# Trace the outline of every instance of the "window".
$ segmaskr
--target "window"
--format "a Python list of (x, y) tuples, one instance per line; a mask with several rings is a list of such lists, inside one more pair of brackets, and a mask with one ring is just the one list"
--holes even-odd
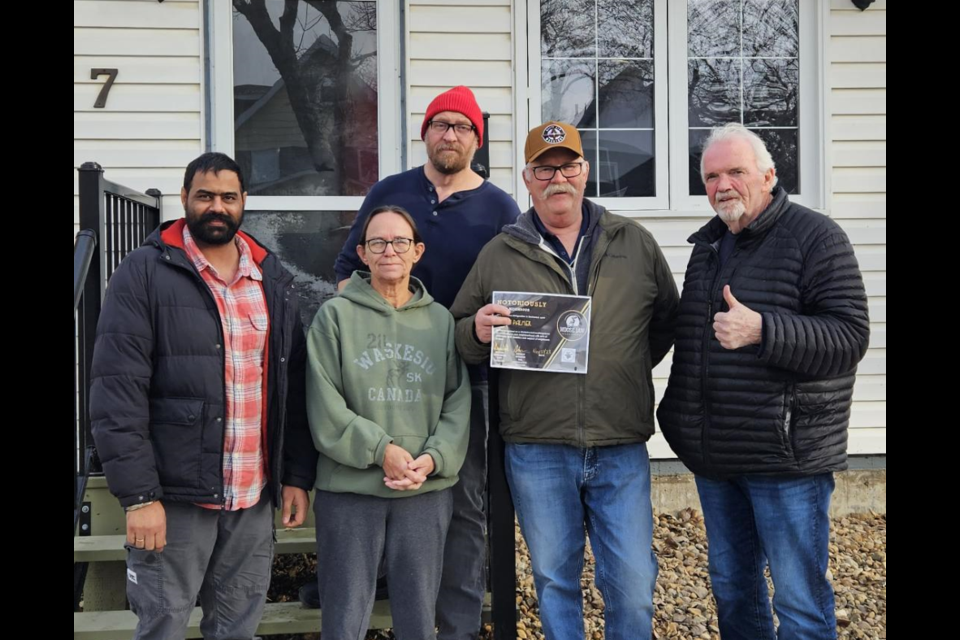
[(666, 81), (666, 47), (656, 39), (658, 14), (654, 7), (664, 3), (652, 0), (542, 0), (533, 19), (539, 26), (538, 65), (531, 64), (531, 73), (539, 76), (539, 83), (531, 79), (531, 86), (539, 87), (540, 114), (530, 116), (538, 121), (557, 120), (574, 124), (581, 133), (585, 155), (592, 168), (586, 190), (589, 197), (628, 199), (635, 206), (666, 206), (667, 185), (666, 154), (657, 133), (666, 131)]
[(398, 152), (400, 135), (398, 34), (400, 27), (395, 3), (379, 3), (372, 0), (288, 3), (281, 0), (215, 0), (212, 11), (213, 77), (211, 115), (214, 149), (233, 155), (248, 176), (249, 209), (327, 211), (357, 210), (369, 189), (382, 176), (400, 171)]
[(592, 171), (587, 193), (609, 208), (622, 210), (665, 209), (703, 210), (708, 207), (699, 173), (700, 147), (712, 127), (732, 122), (740, 122), (763, 137), (775, 160), (780, 184), (799, 201), (815, 207), (819, 199), (820, 144), (817, 90), (818, 65), (815, 4), (788, 0), (534, 0), (529, 5), (530, 126), (550, 118), (573, 123), (580, 129)]

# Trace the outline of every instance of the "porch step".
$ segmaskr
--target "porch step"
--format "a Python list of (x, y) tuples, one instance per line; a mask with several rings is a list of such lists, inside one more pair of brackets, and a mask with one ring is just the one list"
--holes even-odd
[[(126, 557), (126, 552), (123, 545), (126, 539), (124, 535), (109, 535), (105, 536), (74, 536), (74, 562), (86, 562), (125, 561)], [(301, 553), (312, 553), (316, 551), (315, 528), (299, 528), (286, 530), (277, 530), (277, 541), (274, 552), (278, 554)]]

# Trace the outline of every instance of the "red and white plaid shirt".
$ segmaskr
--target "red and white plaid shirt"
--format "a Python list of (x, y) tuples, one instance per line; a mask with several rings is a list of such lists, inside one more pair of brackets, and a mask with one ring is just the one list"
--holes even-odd
[(223, 326), (226, 400), (223, 463), (224, 494), (222, 504), (205, 504), (200, 506), (231, 511), (252, 507), (258, 502), (267, 481), (264, 422), (264, 362), (269, 326), (269, 317), (262, 286), (262, 274), (254, 261), (248, 244), (239, 235), (234, 239), (240, 252), (239, 269), (230, 283), (225, 282), (199, 249), (188, 228), (183, 226), (183, 241), (186, 252), (214, 296)]

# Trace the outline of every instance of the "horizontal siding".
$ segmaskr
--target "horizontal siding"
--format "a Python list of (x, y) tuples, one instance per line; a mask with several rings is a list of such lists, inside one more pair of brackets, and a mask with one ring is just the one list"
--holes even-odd
[(833, 62), (862, 63), (869, 63), (886, 62), (886, 38), (882, 36), (861, 36), (851, 37), (839, 36), (835, 34), (830, 39), (829, 48), (830, 58)]
[[(95, 56), (168, 57), (197, 56), (202, 55), (198, 29), (160, 29), (140, 28), (109, 29), (74, 27), (74, 55)], [(83, 4), (85, 0), (75, 0), (75, 4)], [(166, 3), (156, 6), (165, 7)]]
[(869, 62), (856, 64), (842, 63), (831, 64), (829, 71), (830, 75), (828, 79), (831, 87), (836, 90), (845, 89), (870, 89), (886, 87), (886, 63), (873, 63)]
[(831, 0), (827, 31), (828, 50), (827, 71), (829, 154), (831, 192), (829, 214), (837, 220), (850, 236), (863, 272), (871, 318), (871, 343), (867, 355), (859, 367), (851, 419), (850, 452), (856, 454), (886, 454), (886, 60), (886, 0), (880, 0), (862, 13), (847, 0)]
[(838, 141), (833, 147), (833, 168), (846, 167), (886, 167), (886, 141)]
[[(438, 5), (421, 5), (416, 2), (411, 2), (407, 17), (411, 31), (421, 34), (432, 33), (447, 35), (453, 32), (481, 34), (503, 34), (510, 35), (512, 28), (512, 17), (509, 5), (493, 6), (476, 5), (469, 2), (454, 2)], [(458, 38), (456, 46), (460, 46)]]
[(411, 67), (408, 74), (411, 86), (418, 87), (433, 87), (438, 85), (438, 79), (451, 79), (456, 78), (460, 83), (475, 89), (482, 87), (512, 87), (513, 75), (512, 65), (509, 60), (460, 61), (420, 59)]
[(195, 2), (169, 2), (165, 3), (147, 2), (128, 2), (122, 5), (115, 1), (101, 0), (74, 1), (74, 27), (107, 28), (126, 28), (155, 30), (164, 29), (188, 29), (195, 30), (200, 28), (200, 15)]
[(78, 141), (143, 140), (196, 140), (201, 126), (200, 112), (158, 114), (154, 113), (112, 112), (110, 118), (103, 118), (99, 112), (76, 112), (74, 116), (74, 132), (75, 148)]
[[(177, 200), (184, 166), (202, 151), (202, 110), (201, 5), (197, 1), (121, 2), (114, 0), (76, 0), (74, 4), (74, 168), (87, 161), (94, 161), (103, 166), (108, 179), (140, 191), (155, 187), (172, 196), (174, 217), (181, 211)], [(118, 72), (104, 109), (94, 108), (94, 104), (106, 80), (105, 76), (90, 78), (93, 68), (116, 68)], [(78, 179), (74, 171), (75, 218)]]
[(114, 87), (126, 84), (138, 84), (159, 85), (164, 84), (187, 85), (198, 85), (201, 80), (202, 67), (201, 58), (194, 56), (172, 57), (112, 56), (94, 55), (74, 56), (74, 85), (95, 85), (100, 88), (106, 78), (93, 79), (89, 76), (92, 68), (117, 68), (118, 72)]

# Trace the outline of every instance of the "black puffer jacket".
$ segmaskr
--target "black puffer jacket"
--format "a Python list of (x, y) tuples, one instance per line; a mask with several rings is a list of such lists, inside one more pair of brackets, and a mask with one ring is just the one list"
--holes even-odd
[[(182, 249), (183, 219), (165, 224), (148, 237), (143, 246), (126, 257), (110, 281), (98, 327), (92, 370), (90, 413), (93, 434), (110, 490), (124, 506), (156, 499), (218, 504), (223, 496), (222, 461), (226, 404), (222, 324), (214, 297)], [(305, 391), (305, 343), (292, 276), (273, 255), (245, 233), (244, 237), (263, 276), (263, 288), (270, 319), (266, 371), (268, 477), (275, 502), (279, 496), (280, 482), (309, 490), (313, 486), (317, 455), (306, 422)]]
[[(830, 218), (790, 202), (783, 189), (776, 189), (771, 205), (741, 233), (733, 255), (720, 270), (717, 247), (727, 228), (717, 216), (689, 239), (695, 246), (687, 269), (680, 304), (675, 352), (668, 387), (657, 414), (662, 431), (679, 458), (694, 472), (714, 479), (747, 474), (813, 474), (846, 468), (847, 433), (856, 368), (868, 347), (869, 323), (865, 291), (853, 249), (844, 231)], [(728, 310), (721, 291), (727, 283), (738, 301), (762, 315), (762, 344), (729, 351), (720, 346), (712, 328), (713, 314)]]

